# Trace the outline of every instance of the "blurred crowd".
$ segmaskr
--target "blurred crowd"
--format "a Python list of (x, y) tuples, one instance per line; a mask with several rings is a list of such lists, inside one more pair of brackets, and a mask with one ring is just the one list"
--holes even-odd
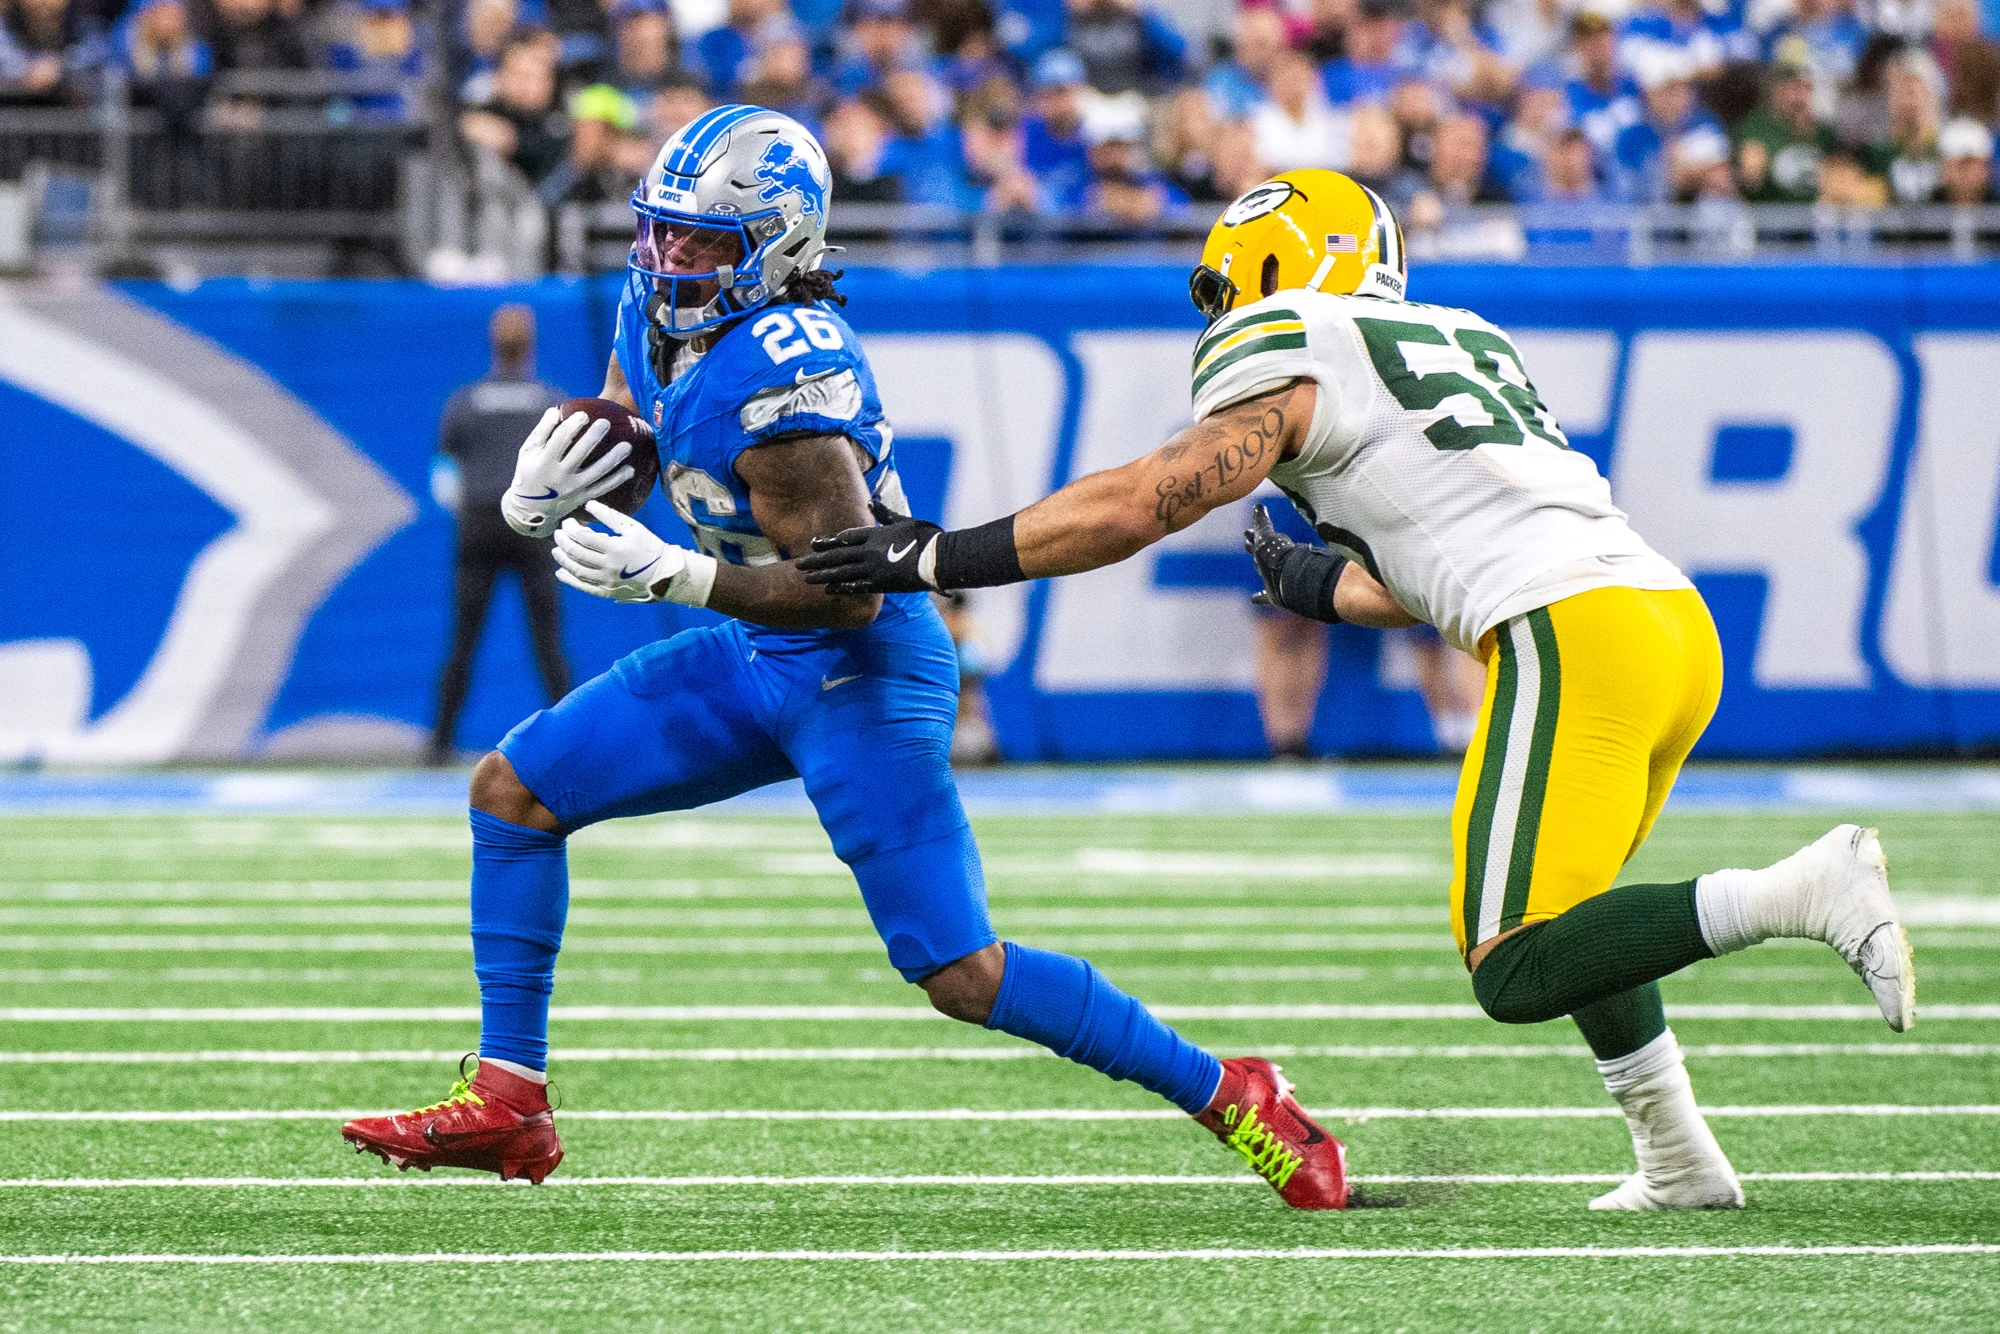
[[(432, 27), (414, 22), (408, 0), (128, 0), (0, 0), (0, 98), (15, 102), (87, 102), (106, 68), (123, 71), (139, 99), (176, 111), (204, 105), (216, 75), (230, 70), (345, 70), (408, 88), (429, 72), (446, 81), (463, 141), (513, 166), (544, 202), (622, 199), (671, 132), (720, 100), (758, 102), (796, 115), (823, 139), (834, 167), (836, 198), (1145, 224), (1230, 198), (1277, 170), (1340, 168), (1377, 188), (1419, 234), (1457, 208), (1480, 203), (1824, 202), (1852, 207), (1993, 199), (1994, 122), (2000, 114), (1999, 0), (1259, 0), (1224, 16), (1225, 31), (1198, 41), (1146, 0), (458, 0)], [(408, 114), (407, 92), (347, 97), (342, 115), (394, 119)]]

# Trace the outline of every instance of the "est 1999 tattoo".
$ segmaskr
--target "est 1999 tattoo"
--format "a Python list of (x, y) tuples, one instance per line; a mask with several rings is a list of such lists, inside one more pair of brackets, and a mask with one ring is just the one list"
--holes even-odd
[[(1276, 405), (1266, 408), (1238, 442), (1217, 448), (1211, 459), (1189, 475), (1171, 473), (1157, 481), (1155, 514), (1162, 524), (1171, 527), (1175, 515), (1213, 490), (1224, 488), (1264, 461), (1269, 452), (1280, 447), (1287, 420), (1283, 406)], [(1161, 458), (1172, 463), (1188, 452), (1194, 441), (1167, 445), (1159, 451)]]

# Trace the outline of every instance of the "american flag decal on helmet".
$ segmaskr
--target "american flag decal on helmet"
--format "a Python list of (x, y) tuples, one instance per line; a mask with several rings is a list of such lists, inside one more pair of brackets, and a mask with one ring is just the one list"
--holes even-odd
[(1358, 239), (1356, 235), (1350, 234), (1328, 234), (1326, 238), (1326, 253), (1358, 253)]

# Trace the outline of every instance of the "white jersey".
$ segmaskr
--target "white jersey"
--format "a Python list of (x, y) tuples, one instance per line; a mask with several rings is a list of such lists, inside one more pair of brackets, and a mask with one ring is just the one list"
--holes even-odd
[(1412, 615), (1436, 626), (1447, 641), (1470, 653), (1486, 630), (1515, 616), (1594, 587), (1687, 588), (1689, 580), (1634, 532), (1590, 458), (1572, 450), (1505, 333), (1470, 311), (1293, 289), (1232, 312), (1210, 328), (1195, 352), (1193, 390), (1196, 421), (1293, 380), (1307, 377), (1318, 384), (1317, 407), (1300, 453), (1269, 473), (1328, 544), (1364, 565)]

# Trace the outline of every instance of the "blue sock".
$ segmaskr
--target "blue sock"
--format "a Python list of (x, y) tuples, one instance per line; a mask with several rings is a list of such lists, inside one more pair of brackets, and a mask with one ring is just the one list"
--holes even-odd
[(1084, 959), (1007, 943), (1002, 983), (986, 1026), (1037, 1042), (1065, 1057), (1119, 1079), (1129, 1080), (1161, 1095), (1194, 1116), (1204, 1111), (1220, 1084), (1222, 1069), (1217, 1058), (1191, 1043), (1151, 1014), (1141, 1003), (1114, 987)]
[(476, 809), (470, 812), (473, 841), (471, 924), (475, 971), (480, 987), (483, 1020), (478, 1055), (514, 1062), (538, 1070), (546, 1069), (549, 1002), (568, 907), (568, 884), (564, 837), (516, 825)]

